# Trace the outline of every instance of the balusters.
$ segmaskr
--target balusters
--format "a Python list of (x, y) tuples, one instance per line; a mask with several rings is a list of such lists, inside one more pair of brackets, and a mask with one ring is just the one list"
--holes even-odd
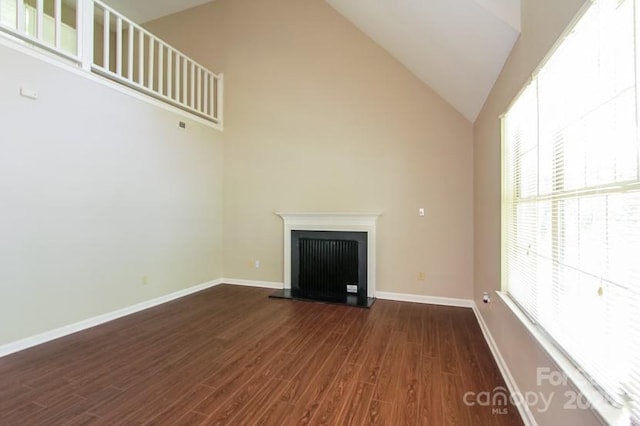
[(196, 86), (197, 92), (197, 100), (196, 104), (197, 104), (196, 108), (198, 111), (202, 111), (202, 72), (201, 68), (198, 67), (196, 72), (197, 74), (197, 79), (196, 83), (197, 87)]
[(44, 0), (37, 0), (36, 5), (36, 37), (43, 42), (44, 38)]
[(214, 115), (213, 113), (213, 117), (219, 124), (223, 123), (223, 110), (224, 82), (224, 74), (218, 74), (216, 81), (216, 110)]
[(175, 56), (175, 97), (175, 101), (180, 102), (181, 102), (181, 83), (180, 85), (181, 77), (180, 79), (181, 73), (180, 75), (181, 63), (180, 65), (181, 60), (180, 56), (176, 51)]
[(167, 94), (168, 98), (173, 99), (173, 75), (172, 71), (173, 67), (172, 60), (173, 56), (173, 52), (170, 47), (167, 50)]
[[(222, 125), (223, 76), (214, 74), (117, 12), (99, 0), (72, 0), (63, 7), (76, 7), (76, 28), (66, 25), (62, 20), (63, 0), (14, 0), (17, 11), (15, 18), (15, 29), (10, 27), (9, 31), (24, 39), (41, 45), (47, 49), (74, 60), (86, 70), (101, 74), (130, 87)], [(76, 52), (72, 52), (71, 44), (67, 43), (69, 35), (75, 33)], [(102, 52), (95, 57), (93, 49), (101, 39)], [(0, 8), (0, 16), (7, 11)], [(49, 31), (51, 25), (54, 31)], [(6, 15), (3, 22), (7, 22)]]
[(164, 86), (164, 51), (165, 49), (163, 44), (159, 42), (158, 47), (158, 66), (157, 70), (158, 78), (157, 85), (158, 89), (157, 90), (161, 95), (165, 95)]
[(25, 26), (25, 12), (24, 1), (22, 0), (17, 0), (17, 7), (16, 20), (17, 18), (16, 27), (19, 34), (24, 34), (26, 33)]
[(128, 22), (128, 58), (127, 69), (128, 67), (127, 75), (129, 80), (132, 81), (134, 80), (133, 69), (134, 71), (134, 28), (132, 24)]
[(204, 98), (202, 107), (202, 111), (205, 115), (209, 115), (208, 109), (209, 97), (209, 74), (203, 71), (204, 75), (204, 84), (203, 91), (204, 95), (203, 98)]
[(148, 83), (147, 87), (152, 90), (154, 85), (154, 47), (155, 43), (152, 37), (149, 37), (149, 41), (148, 68)]
[[(61, 49), (62, 45), (62, 0), (55, 0), (54, 5), (55, 12), (54, 13), (54, 18), (55, 22), (54, 29), (54, 44), (56, 49)], [(79, 41), (80, 36), (78, 33), (77, 38)], [(76, 0), (81, 1), (83, 0)]]
[(182, 67), (182, 103), (186, 105), (188, 105), (188, 94), (187, 79), (188, 75), (187, 73), (188, 65), (186, 59), (186, 58), (181, 55)]
[(138, 82), (140, 85), (144, 85), (144, 69), (145, 71), (144, 62), (144, 50), (145, 48), (144, 43), (145, 37), (144, 32), (138, 31)]
[(122, 20), (119, 15), (116, 18), (116, 75), (122, 78), (122, 47), (123, 43), (122, 36), (122, 32), (123, 28), (122, 24)]

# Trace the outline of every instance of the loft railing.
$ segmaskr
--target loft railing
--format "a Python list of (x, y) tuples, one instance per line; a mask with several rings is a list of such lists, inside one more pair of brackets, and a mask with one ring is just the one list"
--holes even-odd
[(45, 0), (34, 0), (30, 1), (20, 0), (0, 0), (0, 30), (27, 41), (32, 42), (58, 54), (81, 63), (79, 52), (78, 24), (81, 20), (77, 18), (82, 12), (80, 5), (72, 5), (74, 12), (71, 14), (71, 7), (64, 4), (65, 18), (63, 22), (63, 1), (47, 2), (47, 13), (45, 13)]
[(204, 118), (221, 128), (223, 123), (223, 75), (212, 72), (99, 0), (0, 0), (0, 31), (41, 47), (74, 62), (86, 70), (103, 76)]
[(94, 22), (94, 44), (100, 45), (102, 55), (93, 54), (92, 70), (103, 75), (147, 93), (218, 123), (222, 123), (222, 111), (223, 77), (212, 72), (100, 1), (95, 0), (92, 17)]

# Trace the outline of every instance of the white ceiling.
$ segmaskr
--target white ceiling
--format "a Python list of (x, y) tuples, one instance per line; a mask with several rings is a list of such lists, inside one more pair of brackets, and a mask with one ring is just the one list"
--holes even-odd
[[(468, 119), (473, 122), (481, 109), (506, 60), (520, 32), (520, 0), (325, 0), (334, 8), (357, 27), (390, 53)], [(136, 22), (144, 22), (212, 1), (208, 0), (106, 0), (110, 5)]]
[(507, 58), (519, 34), (520, 24), (520, 0), (325, 0), (339, 12), (385, 49), (434, 90), (468, 119), (473, 122), (481, 109)]
[(105, 0), (105, 3), (135, 22), (142, 23), (201, 5), (213, 1), (211, 0)]

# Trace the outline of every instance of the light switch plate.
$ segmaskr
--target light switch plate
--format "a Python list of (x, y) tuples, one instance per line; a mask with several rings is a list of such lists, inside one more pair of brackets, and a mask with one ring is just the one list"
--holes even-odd
[(34, 90), (25, 88), (23, 87), (24, 88), (20, 88), (20, 95), (27, 98), (34, 100), (38, 100), (38, 92)]

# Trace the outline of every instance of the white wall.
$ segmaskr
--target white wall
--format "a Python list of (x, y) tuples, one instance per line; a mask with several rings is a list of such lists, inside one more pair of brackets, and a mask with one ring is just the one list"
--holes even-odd
[[(181, 115), (139, 100), (105, 85), (0, 45), (0, 265), (0, 345), (222, 277), (222, 134), (208, 126), (187, 120)], [(35, 101), (19, 96), (20, 86), (39, 91), (39, 99)], [(178, 128), (178, 120), (187, 121), (187, 130)], [(143, 275), (148, 276), (148, 285), (143, 285)]]

